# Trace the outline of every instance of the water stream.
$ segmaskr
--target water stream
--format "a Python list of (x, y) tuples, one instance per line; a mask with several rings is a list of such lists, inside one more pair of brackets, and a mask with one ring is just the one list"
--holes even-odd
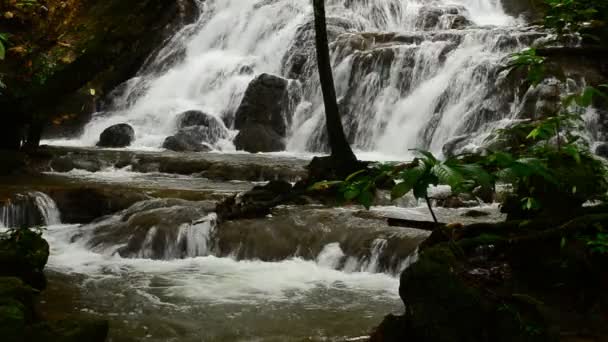
[[(44, 234), (52, 248), (48, 271), (51, 282), (46, 310), (53, 312), (53, 298), (70, 297), (66, 309), (111, 319), (111, 341), (343, 341), (367, 335), (387, 313), (403, 310), (398, 295), (398, 273), (416, 257), (416, 247), (426, 233), (387, 226), (382, 217), (389, 214), (412, 219), (429, 219), (425, 208), (380, 207), (361, 215), (356, 208), (334, 209), (311, 207), (279, 208), (266, 218), (216, 224), (215, 215), (203, 202), (148, 199), (119, 212), (82, 225), (62, 225), (44, 195), (33, 198), (47, 228)], [(489, 131), (517, 114), (518, 100), (502, 91), (497, 71), (506, 56), (545, 36), (505, 13), (499, 0), (331, 0), (327, 1), (332, 55), (337, 91), (347, 134), (356, 149), (365, 157), (406, 158), (409, 148), (425, 148), (440, 153), (447, 142), (467, 133), (469, 146), (481, 145)], [(325, 150), (323, 110), (313, 50), (310, 0), (202, 0), (200, 20), (184, 28), (132, 79), (114, 91), (111, 104), (95, 115), (78, 139), (49, 141), (54, 144), (94, 146), (103, 130), (113, 124), (128, 122), (135, 128), (136, 138), (130, 149), (158, 150), (166, 137), (177, 132), (177, 115), (188, 110), (199, 110), (221, 119), (231, 133), (212, 146), (221, 152), (234, 151), (234, 116), (249, 83), (262, 72), (290, 79), (289, 96), (298, 105), (285, 112), (287, 153), (271, 156), (211, 154), (209, 159), (236, 158), (237, 173), (262, 165), (261, 171), (278, 164), (298, 164), (284, 155), (307, 155)], [(195, 176), (176, 176), (160, 172), (161, 165), (178, 160), (200, 162), (194, 154), (179, 156), (166, 152), (163, 160), (154, 161), (153, 152), (126, 154), (121, 151), (105, 151), (105, 159), (114, 152), (116, 161), (104, 164), (100, 152), (84, 150), (66, 153), (67, 160), (79, 153), (90, 154), (82, 165), (99, 166), (93, 171), (52, 172), (46, 176), (76, 184), (122, 188), (153, 195), (188, 191), (209, 192), (220, 196), (197, 196), (212, 200), (253, 187), (251, 176), (215, 181), (226, 169), (225, 165)], [(0, 208), (4, 225), (14, 224), (15, 209), (9, 205)], [(437, 210), (444, 220), (465, 221), (458, 210)], [(132, 169), (114, 167), (127, 155)], [(482, 208), (495, 216), (496, 208)]]

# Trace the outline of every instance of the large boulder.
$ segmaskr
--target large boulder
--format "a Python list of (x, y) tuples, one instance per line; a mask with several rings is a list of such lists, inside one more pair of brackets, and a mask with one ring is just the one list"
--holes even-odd
[(162, 147), (172, 151), (183, 152), (206, 152), (211, 150), (208, 144), (203, 144), (204, 141), (207, 141), (211, 134), (208, 128), (203, 126), (190, 126), (182, 129), (172, 136), (167, 137), (163, 143)]
[(285, 145), (284, 138), (271, 128), (261, 124), (255, 124), (249, 125), (240, 131), (234, 141), (235, 147), (239, 150), (244, 150), (252, 153), (265, 152), (281, 151), (285, 149)]
[(235, 141), (237, 149), (252, 152), (270, 152), (283, 150), (285, 146), (282, 140), (286, 135), (288, 123), (287, 112), (289, 105), (289, 93), (288, 89), (289, 83), (286, 79), (268, 74), (261, 74), (250, 83), (235, 116), (235, 128), (241, 130)]
[(264, 73), (256, 77), (249, 85), (245, 93), (242, 101), (236, 112), (234, 127), (237, 129), (241, 129), (252, 123), (257, 123), (271, 127), (280, 135), (285, 135), (287, 127), (283, 112), (287, 99), (288, 81), (281, 77)]
[(125, 147), (131, 144), (135, 137), (135, 132), (132, 126), (128, 124), (123, 123), (108, 127), (101, 133), (99, 143), (98, 141), (97, 146), (102, 147)]

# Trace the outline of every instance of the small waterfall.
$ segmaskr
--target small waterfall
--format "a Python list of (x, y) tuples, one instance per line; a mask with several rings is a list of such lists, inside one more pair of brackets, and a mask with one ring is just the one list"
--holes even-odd
[(4, 204), (0, 206), (0, 224), (6, 228), (26, 228), (44, 225), (53, 225), (61, 223), (60, 214), (56, 204), (47, 194), (40, 192), (29, 192), (24, 194), (17, 194), (6, 200)]
[[(405, 269), (418, 260), (418, 249), (404, 259), (395, 260), (395, 256), (390, 255), (391, 251), (387, 251), (388, 240), (381, 238), (373, 240), (369, 248), (369, 253), (357, 256), (353, 255), (346, 255), (340, 246), (340, 243), (330, 243), (324, 246), (323, 250), (317, 255), (316, 261), (319, 266), (340, 270), (347, 272), (388, 273), (396, 275), (400, 274)], [(391, 259), (391, 266), (382, 262), (382, 258)]]
[(61, 223), (61, 218), (59, 210), (54, 200), (44, 193), (40, 192), (33, 192), (32, 195), (39, 211), (41, 212), (45, 225), (55, 225)]
[(167, 260), (189, 258), (212, 255), (212, 235), (216, 227), (217, 215), (212, 213), (192, 223), (184, 223), (178, 226), (175, 232), (168, 231), (164, 229), (154, 226), (148, 230), (142, 243), (136, 251), (130, 250), (129, 255), (136, 258), (146, 258)]

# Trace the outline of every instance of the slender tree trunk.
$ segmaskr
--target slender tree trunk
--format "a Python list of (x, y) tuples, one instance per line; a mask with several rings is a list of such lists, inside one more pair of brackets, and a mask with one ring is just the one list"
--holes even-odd
[(346, 138), (341, 119), (337, 102), (334, 83), (331, 66), (327, 34), (325, 7), (324, 0), (313, 0), (316, 40), (317, 61), (318, 65), (320, 81), (323, 95), (326, 117), (326, 123), (331, 151), (331, 155), (334, 160), (351, 165), (357, 163), (357, 159), (352, 150)]
[(432, 205), (428, 196), (429, 195), (425, 196), (425, 200), (427, 204), (429, 210), (435, 223), (436, 223), (437, 225), (438, 221), (434, 212), (432, 208)]

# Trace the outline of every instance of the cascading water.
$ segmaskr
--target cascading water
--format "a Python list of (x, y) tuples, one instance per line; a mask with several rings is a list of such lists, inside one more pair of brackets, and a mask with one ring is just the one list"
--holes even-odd
[(53, 225), (61, 223), (59, 210), (53, 200), (47, 194), (40, 192), (29, 192), (24, 194), (18, 194), (7, 200), (4, 204), (0, 205), (0, 226), (7, 228), (20, 228), (47, 225)]
[[(348, 135), (358, 150), (403, 156), (409, 148), (422, 147), (438, 152), (446, 142), (459, 135), (487, 131), (493, 127), (492, 123), (513, 115), (513, 98), (505, 98), (495, 83), (497, 69), (505, 56), (530, 44), (542, 34), (517, 26), (520, 22), (504, 13), (499, 0), (442, 0), (432, 1), (406, 0), (335, 0), (328, 2), (328, 21), (337, 91)], [(79, 143), (93, 146), (102, 130), (113, 124), (126, 122), (136, 127), (135, 147), (160, 147), (164, 138), (176, 132), (176, 115), (187, 110), (199, 110), (222, 118), (229, 128), (233, 125), (233, 116), (250, 81), (259, 73), (275, 74), (300, 81), (299, 94), (291, 94), (302, 101), (287, 121), (292, 123), (286, 138), (288, 151), (319, 151), (325, 148), (323, 129), (323, 110), (315, 64), (310, 0), (251, 1), (247, 0), (207, 1), (202, 4), (202, 15), (198, 22), (183, 29), (140, 73), (117, 92), (112, 105), (88, 124)], [(229, 142), (222, 141), (214, 145), (219, 149), (231, 149)]]

